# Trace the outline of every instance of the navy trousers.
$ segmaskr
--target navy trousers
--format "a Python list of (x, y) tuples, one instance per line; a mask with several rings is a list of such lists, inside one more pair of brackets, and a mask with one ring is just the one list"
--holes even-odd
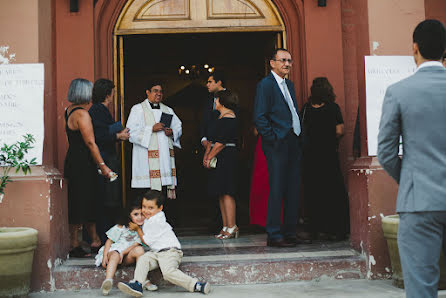
[[(273, 143), (265, 142), (262, 138), (262, 149), (266, 157), (269, 177), (270, 193), (269, 193), (266, 228), (269, 240), (277, 240), (286, 237), (296, 237), (296, 232), (298, 217), (298, 209), (301, 180), (300, 182), (302, 147), (300, 138), (291, 131), (286, 137)], [(281, 225), (281, 219), (282, 201), (283, 203), (283, 225)]]

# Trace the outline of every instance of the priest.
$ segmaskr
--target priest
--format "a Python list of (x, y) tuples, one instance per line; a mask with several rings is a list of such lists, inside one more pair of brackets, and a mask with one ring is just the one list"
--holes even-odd
[(157, 82), (151, 82), (147, 87), (146, 91), (147, 97), (143, 102), (135, 105), (131, 109), (126, 127), (130, 130), (130, 136), (129, 141), (133, 144), (132, 159), (132, 173), (131, 188), (150, 189), (166, 192), (169, 199), (176, 199), (175, 187), (177, 182), (175, 163), (174, 146), (181, 149), (180, 138), (182, 134), (182, 123), (171, 108), (162, 103), (163, 95), (163, 89), (161, 83)]

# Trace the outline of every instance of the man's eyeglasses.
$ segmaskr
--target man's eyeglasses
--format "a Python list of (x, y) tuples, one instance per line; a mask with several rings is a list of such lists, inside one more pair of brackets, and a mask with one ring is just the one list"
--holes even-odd
[(284, 63), (288, 62), (289, 64), (293, 64), (293, 60), (291, 59), (287, 59), (283, 58), (281, 59), (273, 59), (274, 61), (278, 61)]

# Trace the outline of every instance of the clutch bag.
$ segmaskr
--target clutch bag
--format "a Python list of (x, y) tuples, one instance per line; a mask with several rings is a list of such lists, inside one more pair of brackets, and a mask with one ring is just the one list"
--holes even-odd
[(217, 157), (213, 157), (210, 161), (209, 166), (211, 168), (216, 168), (217, 164)]

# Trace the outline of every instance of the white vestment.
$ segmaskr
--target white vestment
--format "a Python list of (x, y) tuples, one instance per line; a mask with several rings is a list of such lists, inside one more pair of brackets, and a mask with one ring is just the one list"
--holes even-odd
[(161, 176), (161, 182), (162, 186), (177, 185), (176, 173), (172, 173), (171, 154), (169, 148), (169, 137), (165, 135), (165, 131), (152, 132), (152, 126), (146, 125), (144, 110), (142, 105), (152, 112), (155, 122), (159, 123), (163, 109), (173, 115), (170, 129), (171, 128), (173, 132), (173, 146), (181, 148), (180, 142), (180, 138), (182, 134), (182, 123), (171, 108), (162, 104), (162, 109), (152, 109), (147, 98), (145, 101), (132, 107), (130, 113), (126, 126), (130, 131), (130, 137), (129, 141), (133, 144), (132, 159), (132, 173), (131, 188), (151, 188), (149, 162), (149, 156), (148, 151), (151, 138), (158, 137), (159, 156)]

